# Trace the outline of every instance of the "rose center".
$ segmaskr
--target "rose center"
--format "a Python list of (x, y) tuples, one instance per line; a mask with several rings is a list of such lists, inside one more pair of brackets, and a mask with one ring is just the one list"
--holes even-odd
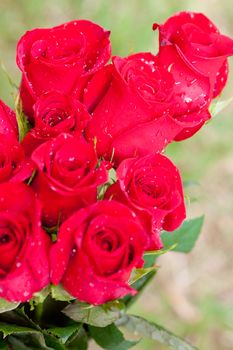
[(9, 243), (11, 239), (8, 233), (6, 232), (2, 232), (0, 236), (0, 244), (4, 244), (2, 245)]
[(55, 111), (57, 112), (49, 113), (45, 114), (42, 118), (43, 122), (50, 127), (52, 127), (52, 128), (56, 126), (64, 120), (68, 118), (69, 116), (66, 112), (62, 111)]
[(98, 245), (100, 249), (107, 252), (111, 252), (116, 250), (118, 248), (119, 244), (119, 243), (116, 237), (113, 232), (111, 232), (101, 231), (97, 233), (95, 237), (96, 244)]

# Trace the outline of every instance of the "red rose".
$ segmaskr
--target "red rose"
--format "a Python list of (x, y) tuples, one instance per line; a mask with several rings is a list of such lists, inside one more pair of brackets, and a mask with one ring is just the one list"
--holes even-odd
[(31, 129), (24, 139), (22, 143), (27, 154), (31, 154), (36, 147), (52, 138), (57, 136), (63, 132), (79, 135), (84, 129), (90, 117), (84, 106), (77, 100), (72, 97), (56, 91), (51, 91), (40, 96), (34, 106), (34, 115), (35, 127)]
[(154, 250), (159, 249), (163, 246), (160, 237), (160, 232), (162, 228), (168, 231), (172, 231), (179, 227), (186, 215), (185, 210), (184, 201), (181, 178), (178, 170), (168, 158), (159, 154), (155, 154), (139, 158), (127, 159), (122, 162), (117, 170), (117, 182), (108, 188), (104, 198), (121, 201), (131, 208), (141, 220), (150, 237), (150, 242), (147, 250)]
[(29, 31), (20, 39), (17, 49), (17, 63), (23, 74), (21, 87), (20, 91), (25, 113), (29, 116), (33, 115), (32, 107), (36, 98), (45, 92), (55, 90), (70, 94), (77, 84), (81, 84), (80, 78), (85, 79), (99, 69), (109, 60), (111, 53), (111, 48), (109, 38), (110, 33), (98, 25), (86, 20), (80, 20), (78, 21), (72, 21), (56, 27), (47, 29), (36, 29)]
[(210, 79), (194, 71), (187, 65), (185, 65), (181, 58), (177, 55), (174, 47), (170, 46), (165, 46), (160, 49), (158, 57), (160, 64), (172, 74), (174, 80), (173, 97), (174, 109), (173, 118), (180, 126), (180, 130), (175, 136), (173, 140), (180, 141), (192, 136), (194, 134), (200, 129), (211, 116), (208, 110), (212, 97), (212, 93)]
[(31, 161), (25, 158), (24, 150), (23, 150), (22, 146), (18, 143), (16, 139), (8, 136), (9, 135), (0, 134), (0, 146), (1, 144), (0, 151), (0, 183), (10, 181), (18, 182), (22, 182), (30, 178), (33, 172), (34, 167)]
[[(105, 68), (96, 74), (88, 84), (83, 99), (84, 102), (92, 112), (92, 119), (87, 128), (86, 136), (90, 139), (96, 139), (98, 154), (109, 159), (114, 149), (114, 160), (118, 163), (125, 158), (137, 155), (145, 155), (153, 151), (161, 151), (167, 143), (171, 141), (182, 128), (176, 122), (172, 117), (174, 105), (173, 102), (173, 86), (174, 82), (171, 74), (158, 65), (157, 57), (149, 53), (142, 53), (125, 58), (114, 57), (112, 65)], [(95, 97), (98, 96), (99, 100)]]
[(16, 183), (4, 183), (0, 185), (0, 195), (1, 199), (0, 204), (0, 296), (8, 300), (24, 302), (30, 299), (34, 293), (39, 291), (49, 283), (49, 266), (48, 257), (50, 246), (50, 239), (42, 229), (40, 220), (41, 212), (40, 206), (32, 190), (27, 185)]
[[(210, 81), (213, 92), (213, 98), (220, 94), (227, 80), (228, 70), (227, 57), (233, 55), (233, 40), (226, 36), (222, 35), (216, 27), (207, 17), (200, 13), (186, 12), (180, 12), (168, 19), (163, 25), (159, 26), (155, 24), (154, 29), (159, 27), (160, 41), (160, 53), (163, 53), (164, 48), (166, 51), (166, 55), (170, 55), (171, 64), (176, 60), (176, 55), (178, 55), (185, 65), (198, 75), (208, 77)], [(167, 50), (168, 46), (171, 50)]]
[(79, 137), (68, 134), (61, 134), (56, 138), (41, 145), (32, 153), (32, 159), (38, 167), (38, 172), (32, 184), (33, 189), (37, 192), (42, 204), (43, 214), (43, 221), (46, 226), (55, 226), (66, 218), (75, 211), (80, 208), (96, 201), (97, 197), (97, 187), (107, 181), (107, 172), (103, 163), (97, 168), (98, 161), (93, 144), (88, 143), (82, 136)]
[(100, 201), (89, 207), (83, 209), (75, 213), (66, 221), (62, 225), (59, 231), (57, 241), (51, 251), (51, 279), (52, 283), (57, 284), (61, 282), (66, 290), (75, 297), (82, 301), (96, 305), (101, 304), (114, 299), (120, 298), (129, 293), (133, 294), (137, 293), (127, 283), (133, 268), (142, 266), (142, 258), (145, 242), (145, 233), (136, 216), (129, 208), (115, 201)]
[(5, 134), (15, 138), (19, 137), (18, 136), (18, 127), (16, 117), (14, 112), (6, 105), (0, 99), (0, 134)]

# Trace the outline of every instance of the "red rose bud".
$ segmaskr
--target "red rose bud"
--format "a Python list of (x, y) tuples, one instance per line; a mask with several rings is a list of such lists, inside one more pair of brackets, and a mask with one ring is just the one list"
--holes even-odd
[(6, 105), (0, 99), (0, 134), (5, 134), (5, 135), (13, 137), (17, 139), (18, 137), (18, 127), (15, 113)]
[(126, 158), (138, 155), (145, 155), (151, 152), (156, 152), (160, 151), (181, 131), (183, 126), (176, 122), (172, 117), (174, 113), (173, 92), (174, 83), (172, 75), (166, 70), (158, 64), (157, 57), (149, 53), (140, 53), (142, 54), (133, 55), (126, 58), (114, 57), (113, 64), (101, 70), (89, 81), (84, 96), (83, 101), (92, 112), (92, 119), (87, 128), (86, 135), (88, 139), (95, 139), (97, 148), (98, 155), (103, 156), (107, 159), (110, 159), (114, 151), (114, 161), (117, 163)]
[(62, 133), (67, 133), (79, 135), (81, 134), (90, 118), (90, 116), (86, 109), (77, 99), (59, 92), (51, 91), (40, 96), (34, 106), (34, 117), (35, 127), (31, 129), (24, 139), (22, 143), (26, 153), (30, 155), (36, 147), (52, 138), (57, 136)]
[(78, 209), (95, 202), (97, 199), (97, 187), (107, 181), (108, 177), (104, 163), (97, 167), (98, 161), (93, 144), (89, 143), (81, 136), (77, 137), (69, 134), (60, 134), (57, 138), (42, 144), (32, 153), (32, 159), (38, 168), (38, 172), (31, 185), (38, 195), (42, 204), (43, 214), (43, 221), (46, 226), (55, 226), (61, 222)]
[(66, 290), (72, 295), (80, 300), (95, 305), (102, 304), (111, 300), (121, 298), (130, 293), (133, 295), (137, 292), (128, 285), (128, 281), (133, 268), (142, 266), (142, 256), (146, 240), (145, 233), (136, 216), (129, 208), (115, 201), (100, 201), (91, 206), (83, 209), (75, 213), (66, 221), (62, 225), (59, 231), (57, 241), (51, 251), (51, 279), (52, 283), (57, 284), (61, 282)]
[[(160, 36), (160, 55), (169, 56), (170, 64), (176, 64), (177, 55), (184, 65), (190, 69), (196, 75), (196, 79), (203, 77), (208, 77), (210, 81), (213, 98), (220, 94), (226, 83), (228, 72), (227, 56), (233, 56), (233, 39), (221, 34), (217, 28), (207, 17), (200, 13), (186, 12), (180, 12), (170, 18), (162, 25), (155, 27), (155, 29), (158, 27)], [(180, 73), (182, 73), (182, 68), (179, 67)]]
[(98, 25), (88, 20), (80, 20), (78, 21), (72, 21), (53, 28), (40, 29), (36, 29), (26, 32), (20, 40), (17, 49), (17, 63), (22, 73), (22, 81), (20, 91), (21, 98), (23, 102), (24, 111), (28, 116), (32, 118), (33, 112), (32, 107), (37, 97), (46, 92), (54, 90), (69, 94), (72, 93), (73, 89), (78, 89), (77, 84), (80, 85), (92, 74), (98, 70), (109, 60), (111, 53), (111, 48), (109, 38), (110, 33)]
[(24, 302), (30, 299), (34, 293), (39, 291), (49, 283), (49, 261), (48, 257), (51, 243), (49, 238), (42, 229), (40, 220), (41, 216), (41, 209), (38, 201), (32, 190), (27, 185), (16, 183), (2, 183), (0, 186), (0, 195), (1, 199), (0, 204), (0, 297), (4, 298), (10, 301), (17, 301)]
[(34, 168), (32, 161), (26, 158), (22, 147), (15, 138), (9, 137), (8, 135), (0, 134), (0, 165), (1, 163), (0, 170), (0, 183), (5, 182), (11, 181), (18, 182), (22, 182), (30, 178), (33, 172)]
[(172, 231), (179, 227), (186, 216), (181, 178), (178, 170), (172, 162), (167, 157), (158, 154), (137, 158), (126, 159), (122, 162), (117, 170), (117, 182), (109, 187), (105, 195), (105, 199), (110, 199), (117, 200), (127, 205), (137, 214), (149, 236), (149, 243), (146, 250), (154, 250), (162, 248), (162, 243), (160, 237), (160, 233), (161, 229)]

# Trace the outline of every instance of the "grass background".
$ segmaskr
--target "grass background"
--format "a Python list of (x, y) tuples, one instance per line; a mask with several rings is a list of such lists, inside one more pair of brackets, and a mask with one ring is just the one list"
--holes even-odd
[[(192, 253), (186, 256), (178, 253), (170, 253), (160, 258), (161, 267), (157, 276), (130, 311), (136, 314), (140, 314), (169, 328), (176, 333), (189, 339), (201, 350), (233, 350), (233, 262), (232, 257), (233, 243), (233, 159), (233, 102), (226, 110), (212, 120), (192, 139), (169, 146), (166, 152), (180, 168), (184, 179), (193, 182), (187, 191), (192, 203), (187, 204), (189, 217), (205, 213), (206, 218), (202, 235)], [(86, 18), (97, 22), (112, 31), (111, 37), (114, 54), (125, 55), (139, 51), (149, 51), (156, 52), (156, 35), (150, 30), (153, 22), (162, 22), (176, 11), (187, 10), (203, 12), (226, 34), (233, 36), (233, 13), (232, 0), (114, 0), (0, 0), (0, 58), (15, 81), (19, 83), (20, 75), (15, 63), (15, 48), (19, 38), (26, 30), (37, 27), (53, 26), (72, 19)], [(13, 105), (12, 90), (4, 73), (0, 69), (0, 97), (9, 104)], [(143, 340), (134, 350), (167, 349), (152, 341)], [(232, 84), (233, 80), (231, 76), (222, 99), (227, 99), (233, 95)], [(92, 344), (92, 350), (97, 349), (96, 345)]]

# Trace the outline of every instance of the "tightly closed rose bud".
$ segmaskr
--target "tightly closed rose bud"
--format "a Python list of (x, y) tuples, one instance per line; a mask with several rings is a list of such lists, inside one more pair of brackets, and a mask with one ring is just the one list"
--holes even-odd
[(17, 63), (22, 73), (22, 80), (20, 92), (24, 110), (27, 115), (32, 118), (33, 112), (32, 107), (37, 97), (46, 92), (54, 90), (69, 94), (79, 85), (91, 75), (103, 66), (109, 60), (111, 53), (111, 48), (109, 38), (110, 33), (97, 24), (87, 20), (81, 20), (77, 21), (72, 21), (53, 28), (36, 29), (26, 32), (19, 41), (17, 49)]
[(109, 187), (105, 195), (105, 199), (111, 199), (120, 201), (130, 207), (137, 215), (140, 219), (147, 232), (149, 237), (148, 250), (154, 250), (159, 249), (163, 246), (160, 237), (160, 233), (161, 229), (172, 231), (179, 227), (186, 216), (184, 202), (181, 178), (178, 170), (172, 162), (164, 156), (158, 154), (132, 159), (127, 159), (122, 162), (117, 170), (117, 182)]
[(98, 167), (98, 161), (93, 144), (89, 143), (81, 136), (73, 136), (69, 134), (61, 134), (56, 138), (41, 145), (32, 153), (32, 159), (38, 168), (38, 172), (32, 183), (32, 187), (37, 193), (42, 204), (43, 212), (43, 221), (46, 226), (54, 226), (58, 224), (78, 209), (95, 202), (97, 199), (97, 187), (106, 182), (108, 178), (106, 169), (103, 163)]
[(24, 151), (22, 147), (15, 138), (10, 137), (6, 135), (0, 134), (0, 183), (10, 181), (18, 182), (22, 182), (30, 178), (33, 172), (34, 167), (31, 160), (27, 159), (25, 155)]
[(4, 134), (11, 137), (18, 138), (18, 128), (15, 113), (6, 105), (0, 99), (0, 134)]
[(133, 295), (137, 292), (128, 285), (128, 281), (133, 268), (142, 266), (142, 256), (144, 249), (146, 238), (144, 230), (137, 219), (135, 214), (127, 207), (115, 201), (99, 201), (98, 203), (74, 213), (68, 220), (63, 223), (59, 231), (57, 241), (51, 251), (51, 279), (52, 283), (57, 284), (61, 282), (66, 290), (75, 297), (81, 300), (95, 305), (102, 304), (110, 300), (120, 298), (130, 293)]
[(49, 238), (41, 227), (41, 207), (32, 190), (24, 184), (16, 183), (4, 183), (0, 184), (0, 283), (0, 296), (11, 301), (17, 301), (24, 302), (30, 299), (34, 293), (39, 291), (49, 283), (49, 264), (48, 257), (51, 243)]
[(44, 142), (63, 133), (75, 134), (79, 136), (84, 129), (90, 117), (90, 116), (86, 109), (77, 99), (59, 92), (51, 91), (40, 96), (34, 106), (34, 117), (35, 127), (31, 129), (24, 139), (22, 143), (26, 153), (30, 155), (35, 148)]

